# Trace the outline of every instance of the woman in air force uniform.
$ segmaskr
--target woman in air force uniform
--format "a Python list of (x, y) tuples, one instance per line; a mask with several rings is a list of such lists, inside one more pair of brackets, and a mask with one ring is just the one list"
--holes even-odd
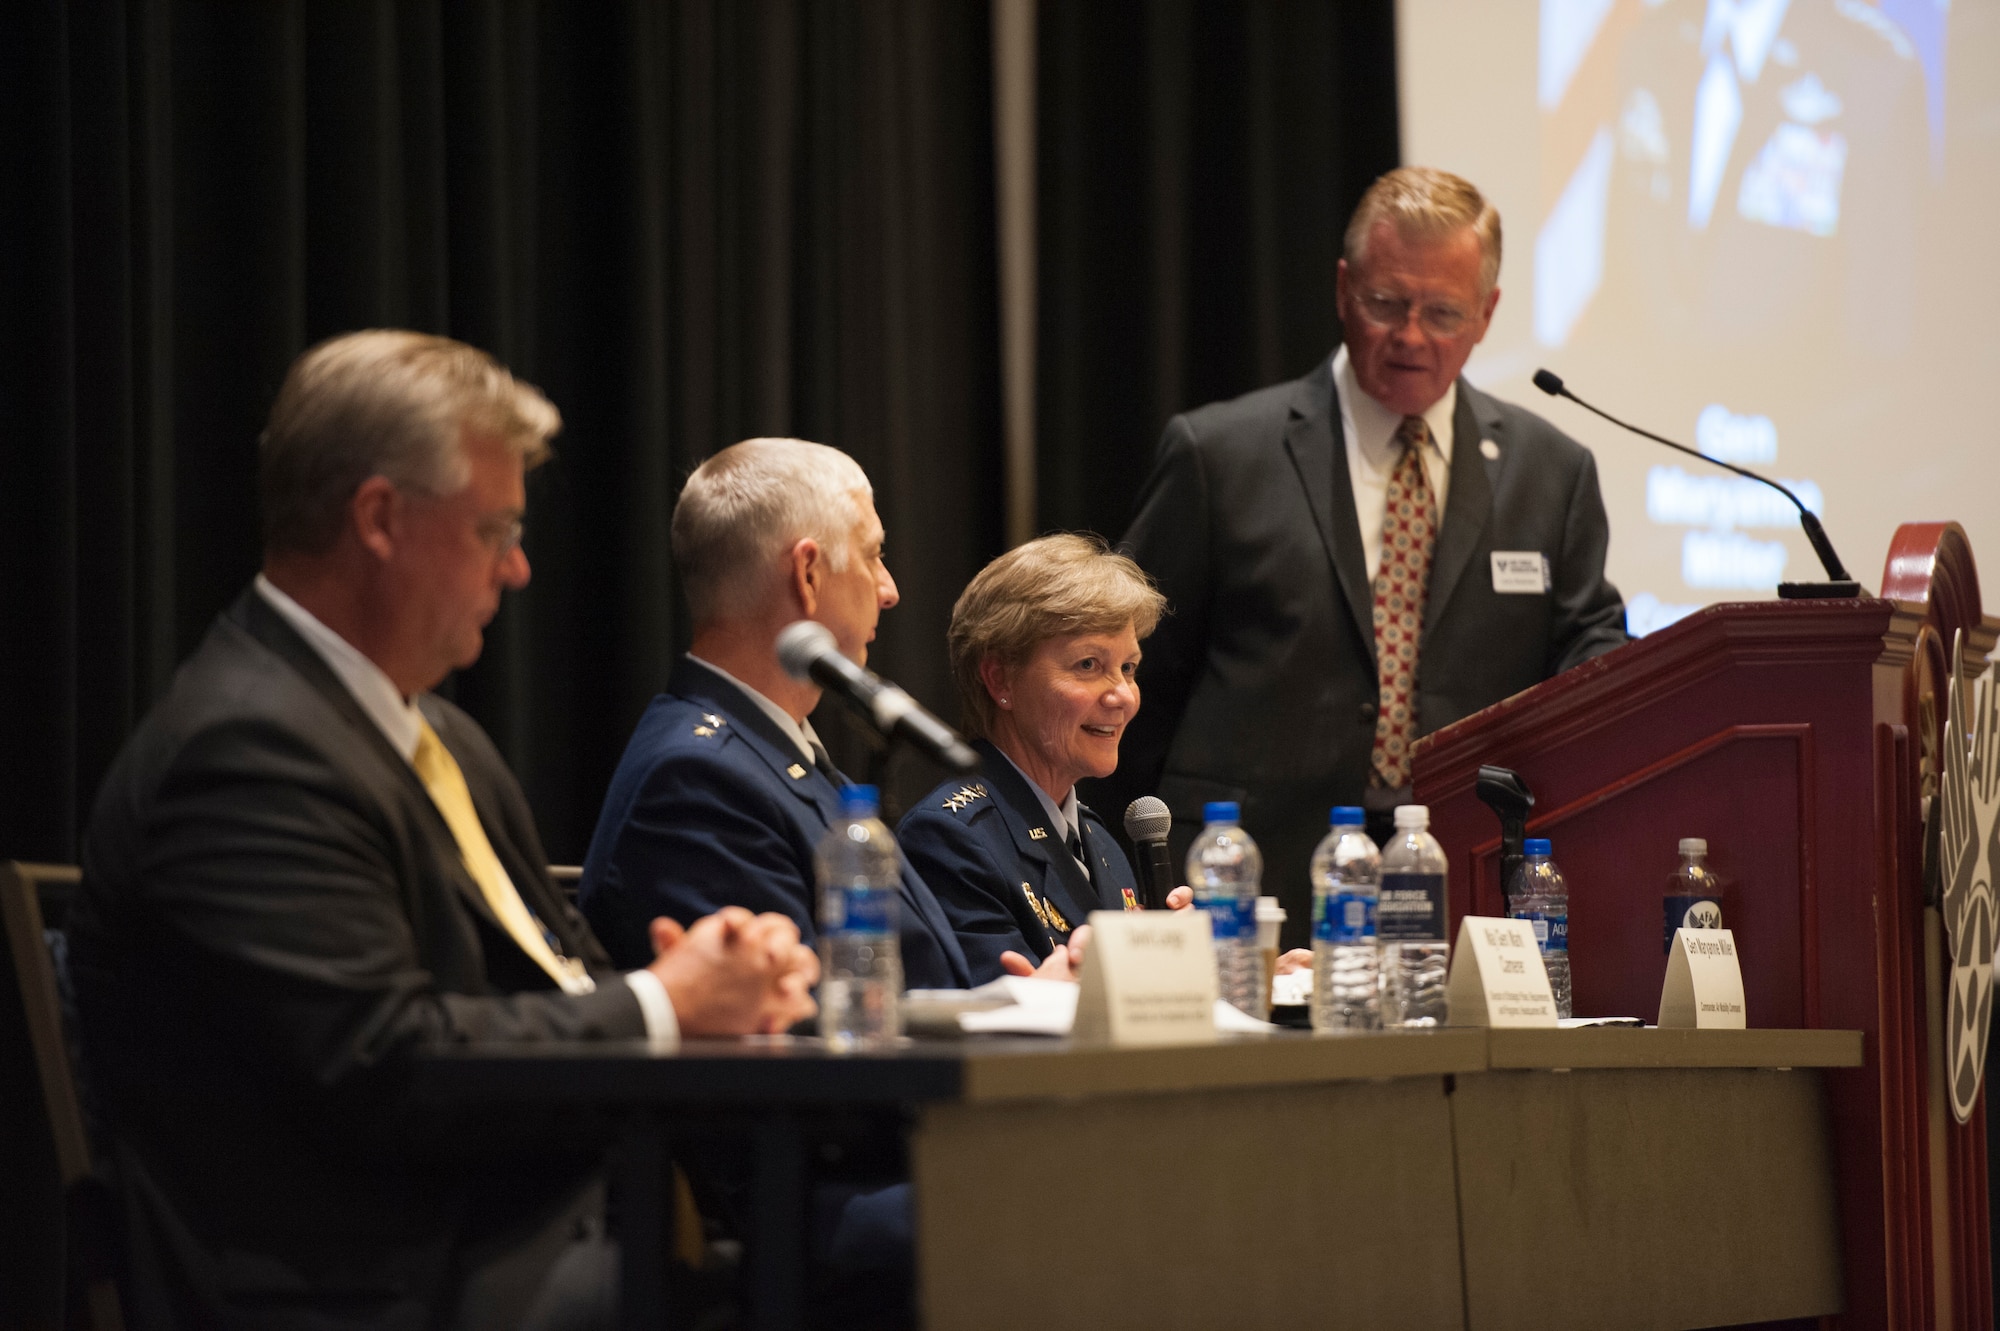
[(1092, 538), (1060, 534), (1028, 542), (993, 561), (969, 583), (955, 605), (948, 636), (952, 668), (963, 706), (965, 727), (985, 761), (982, 775), (947, 781), (914, 806), (899, 826), (901, 848), (950, 916), (976, 985), (1009, 973), (1069, 978), (1071, 936), (1093, 910), (1141, 909), (1139, 887), (1129, 861), (1106, 825), (1076, 798), (1075, 782), (1113, 772), (1123, 731), (1139, 707), (1139, 644), (1157, 624), (1165, 602), (1136, 564)]

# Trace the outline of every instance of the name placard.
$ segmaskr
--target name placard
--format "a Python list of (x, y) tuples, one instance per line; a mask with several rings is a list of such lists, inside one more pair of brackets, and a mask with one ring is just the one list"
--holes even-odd
[(1747, 1026), (1742, 976), (1738, 955), (1730, 929), (1676, 929), (1660, 1001), (1658, 1025), (1663, 1028), (1743, 1029)]
[(1202, 911), (1151, 912), (1093, 911), (1089, 918), (1093, 931), (1081, 978), (1073, 1036), (1121, 1045), (1181, 1044), (1216, 1040), (1215, 1008), (1218, 984), (1210, 920)]
[(1556, 1006), (1531, 921), (1467, 916), (1462, 921), (1450, 966), (1447, 997), (1450, 1025), (1516, 1028), (1557, 1027), (1558, 1019)]

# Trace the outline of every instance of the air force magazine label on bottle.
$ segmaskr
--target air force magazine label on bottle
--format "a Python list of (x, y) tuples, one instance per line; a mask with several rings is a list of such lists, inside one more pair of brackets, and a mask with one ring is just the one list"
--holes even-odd
[(1668, 895), (1664, 899), (1663, 955), (1671, 952), (1675, 932), (1680, 928), (1701, 929), (1723, 929), (1723, 919), (1720, 903), (1712, 897), (1681, 895)]
[(1444, 877), (1438, 874), (1408, 873), (1385, 873), (1381, 879), (1376, 916), (1378, 937), (1385, 942), (1433, 940), (1444, 940), (1445, 918)]

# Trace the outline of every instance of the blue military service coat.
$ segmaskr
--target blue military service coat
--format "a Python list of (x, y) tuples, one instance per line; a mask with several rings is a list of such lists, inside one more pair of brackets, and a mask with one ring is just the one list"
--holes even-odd
[(985, 763), (977, 778), (948, 780), (908, 811), (897, 831), (907, 861), (935, 893), (955, 932), (976, 986), (1003, 975), (1000, 954), (1010, 950), (1041, 961), (1096, 909), (1141, 909), (1136, 874), (1111, 832), (1089, 808), (1079, 804), (1080, 837), (1092, 872), (1088, 879), (1068, 852), (1061, 829), (1053, 825), (1038, 794), (1005, 755), (987, 741), (974, 743)]
[[(816, 938), (815, 848), (840, 811), (837, 785), (803, 759), (794, 745), (736, 685), (692, 658), (683, 658), (639, 723), (612, 780), (584, 866), (578, 903), (617, 964), (634, 968), (652, 959), (647, 923), (660, 914), (688, 923), (729, 904), (790, 915), (809, 944)], [(899, 904), (900, 948), (906, 983), (913, 988), (956, 988), (968, 985), (967, 964), (945, 914), (924, 881), (904, 866)]]

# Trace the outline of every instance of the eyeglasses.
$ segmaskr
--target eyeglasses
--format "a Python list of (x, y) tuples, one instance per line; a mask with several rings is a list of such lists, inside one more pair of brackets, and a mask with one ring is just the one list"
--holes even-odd
[[(1410, 299), (1369, 291), (1358, 297), (1357, 304), (1364, 319), (1374, 327), (1385, 330), (1401, 329), (1407, 325), (1413, 303)], [(1417, 307), (1417, 320), (1420, 328), (1429, 335), (1441, 338), (1455, 337), (1471, 323), (1471, 316), (1453, 306), (1427, 304)]]
[(477, 520), (475, 531), (481, 541), (487, 545), (496, 558), (505, 558), (521, 545), (524, 533), (524, 520), (519, 514), (494, 514)]

